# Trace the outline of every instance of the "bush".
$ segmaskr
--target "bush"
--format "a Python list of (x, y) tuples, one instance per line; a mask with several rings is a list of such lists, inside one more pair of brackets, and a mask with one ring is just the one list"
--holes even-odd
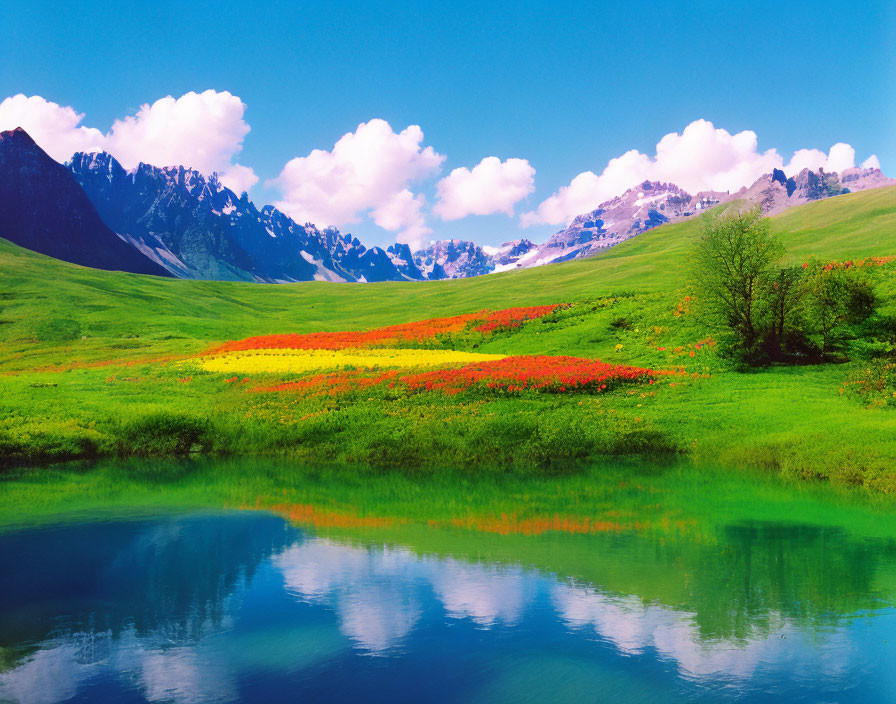
[(52, 462), (83, 458), (98, 457), (106, 446), (107, 438), (93, 428), (84, 426), (74, 420), (65, 420), (49, 421), (8, 413), (6, 415), (0, 414), (0, 467), (9, 465)]
[(167, 412), (159, 412), (135, 419), (123, 428), (119, 450), (121, 454), (147, 456), (183, 456), (195, 452), (208, 452), (213, 446), (210, 423), (205, 419), (189, 415)]
[(822, 358), (826, 358), (837, 343), (845, 337), (849, 327), (864, 322), (874, 312), (875, 298), (871, 282), (856, 268), (839, 268), (813, 261), (806, 264), (803, 286), (806, 331), (818, 339)]

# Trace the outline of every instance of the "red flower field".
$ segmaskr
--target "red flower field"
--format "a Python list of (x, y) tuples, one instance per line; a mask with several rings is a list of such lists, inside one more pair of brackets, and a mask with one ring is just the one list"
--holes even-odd
[(253, 392), (294, 392), (338, 396), (354, 390), (383, 385), (412, 392), (436, 392), (452, 395), (471, 390), (501, 393), (514, 393), (529, 390), (550, 393), (579, 392), (599, 393), (625, 383), (652, 383), (657, 376), (670, 373), (642, 368), (610, 364), (597, 360), (560, 356), (533, 355), (529, 356), (513, 356), (498, 360), (467, 364), (462, 367), (436, 370), (404, 375), (394, 370), (374, 375), (356, 371), (320, 374), (290, 382), (253, 388)]
[(214, 354), (261, 349), (317, 349), (334, 350), (352, 348), (392, 346), (431, 339), (443, 334), (458, 333), (468, 329), (475, 324), (474, 330), (486, 334), (497, 330), (518, 327), (522, 322), (543, 317), (557, 309), (559, 304), (514, 308), (490, 312), (486, 310), (475, 313), (443, 318), (438, 318), (378, 328), (366, 331), (322, 332), (299, 334), (279, 334), (251, 337), (240, 340), (227, 342), (208, 350), (205, 354)]
[(531, 355), (527, 356), (513, 356), (498, 360), (468, 364), (460, 368), (436, 370), (401, 377), (401, 381), (407, 385), (408, 391), (440, 391), (450, 395), (474, 388), (508, 392), (535, 390), (551, 392), (582, 391), (600, 392), (620, 383), (650, 381), (657, 373), (649, 369), (611, 364), (596, 360), (564, 356)]

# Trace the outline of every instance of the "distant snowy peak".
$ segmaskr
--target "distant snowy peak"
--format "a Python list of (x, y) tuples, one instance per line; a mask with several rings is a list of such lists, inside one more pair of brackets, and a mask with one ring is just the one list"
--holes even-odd
[(647, 181), (600, 205), (594, 211), (576, 216), (568, 226), (551, 237), (527, 256), (519, 265), (528, 267), (589, 257), (619, 243), (660, 225), (693, 217), (721, 203), (738, 200), (759, 205), (764, 214), (773, 215), (800, 204), (865, 189), (896, 185), (896, 180), (888, 178), (875, 168), (849, 168), (840, 174), (806, 169), (790, 178), (778, 169), (761, 177), (750, 186), (733, 193), (708, 191), (691, 195), (675, 184)]
[(866, 190), (876, 188), (896, 185), (896, 179), (886, 177), (879, 168), (864, 168), (856, 167), (843, 170), (840, 174), (840, 181), (843, 186), (848, 188), (852, 191)]
[(470, 241), (452, 239), (430, 243), (429, 247), (414, 254), (414, 261), (418, 269), (429, 279), (464, 278), (489, 273), (494, 268), (489, 257), (484, 252), (482, 247)]
[(788, 177), (780, 170), (776, 169), (770, 174), (763, 175), (751, 185), (731, 195), (729, 199), (743, 200), (760, 206), (764, 214), (773, 215), (800, 204), (861, 190), (896, 185), (896, 180), (887, 178), (878, 168), (850, 168), (840, 172), (826, 172), (822, 169), (813, 171), (806, 168), (794, 176)]
[(634, 236), (665, 223), (678, 221), (701, 212), (728, 198), (729, 194), (709, 191), (699, 193), (693, 196), (674, 184), (652, 181), (646, 181), (599, 205), (595, 210), (575, 217), (568, 226), (548, 239), (529, 260), (530, 266), (588, 257)]
[(504, 243), (498, 247), (482, 246), (470, 241), (455, 239), (433, 242), (427, 248), (414, 253), (414, 262), (422, 274), (428, 279), (463, 278), (516, 268), (523, 257), (536, 247), (531, 241), (524, 239)]

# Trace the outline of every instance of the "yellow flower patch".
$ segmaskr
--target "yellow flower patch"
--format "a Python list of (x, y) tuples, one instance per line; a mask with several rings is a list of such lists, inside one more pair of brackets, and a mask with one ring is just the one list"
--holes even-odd
[(445, 365), (460, 365), (475, 362), (503, 359), (507, 355), (476, 353), (448, 350), (414, 349), (372, 348), (368, 349), (318, 350), (275, 349), (235, 352), (203, 357), (196, 361), (205, 371), (246, 374), (269, 372), (274, 373), (302, 373), (315, 371), (338, 370), (347, 367), (362, 369), (409, 368), (434, 367)]

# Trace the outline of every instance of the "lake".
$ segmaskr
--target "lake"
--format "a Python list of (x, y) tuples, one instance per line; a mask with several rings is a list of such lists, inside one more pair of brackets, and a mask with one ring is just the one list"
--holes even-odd
[(258, 460), (182, 463), (135, 462), (45, 469), (9, 475), (0, 485), (0, 565), (0, 700), (14, 702), (434, 701), (459, 702), (894, 701), (896, 689), (896, 509), (884, 499), (741, 472), (617, 465), (555, 477), (385, 475), (346, 468), (310, 468)]

